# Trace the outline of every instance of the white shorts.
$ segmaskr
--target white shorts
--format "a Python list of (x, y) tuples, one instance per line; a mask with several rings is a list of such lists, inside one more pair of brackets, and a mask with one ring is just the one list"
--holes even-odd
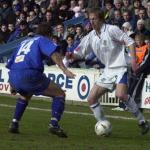
[[(99, 77), (96, 81), (95, 84), (99, 86), (103, 87), (111, 91), (113, 91), (115, 87), (115, 85), (119, 83), (127, 72), (127, 68), (121, 68), (117, 69), (104, 69), (102, 73), (101, 73)], [(127, 84), (127, 81), (122, 81), (124, 82), (120, 82), (126, 84)]]

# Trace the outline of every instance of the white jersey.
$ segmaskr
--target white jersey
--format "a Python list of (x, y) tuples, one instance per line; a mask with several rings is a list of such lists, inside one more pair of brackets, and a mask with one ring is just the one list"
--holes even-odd
[(97, 57), (105, 66), (105, 67), (102, 73), (95, 83), (100, 86), (106, 88), (110, 90), (113, 90), (115, 86), (113, 85), (120, 83), (120, 82), (124, 75), (127, 70), (127, 66), (125, 54), (125, 45), (129, 46), (134, 43), (133, 39), (127, 36), (127, 34), (121, 31), (117, 26), (104, 24), (101, 29), (99, 36), (94, 29), (86, 36), (81, 40), (81, 42), (74, 52), (77, 53), (75, 54), (81, 58), (87, 57), (85, 56), (92, 51), (94, 52)]
[(93, 30), (81, 40), (81, 42), (77, 48), (76, 48), (75, 52), (80, 58), (84, 58), (89, 52), (93, 51), (99, 60), (105, 65), (105, 69), (113, 69), (118, 68), (127, 67), (127, 65), (124, 51), (125, 49), (125, 45), (128, 46), (134, 43), (133, 39), (132, 39), (129, 37), (122, 31), (116, 26), (112, 25), (104, 24), (101, 29), (100, 34), (98, 35), (95, 30)]

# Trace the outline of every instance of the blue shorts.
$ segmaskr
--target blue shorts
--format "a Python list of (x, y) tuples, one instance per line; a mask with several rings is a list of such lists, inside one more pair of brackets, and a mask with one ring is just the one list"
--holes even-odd
[(46, 75), (45, 74), (40, 72), (41, 71), (33, 70), (11, 70), (9, 73), (9, 82), (12, 87), (13, 88), (19, 93), (22, 95), (30, 94), (35, 95), (43, 95), (44, 90), (46, 90), (50, 82), (50, 79), (46, 77)]
[(128, 80), (128, 75), (126, 71), (119, 82), (120, 84), (123, 83), (121, 84), (126, 84), (127, 86)]

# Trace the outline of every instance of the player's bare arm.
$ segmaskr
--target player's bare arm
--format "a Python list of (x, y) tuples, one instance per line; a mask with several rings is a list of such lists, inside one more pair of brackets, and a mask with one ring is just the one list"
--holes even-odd
[(136, 61), (136, 55), (135, 48), (134, 44), (132, 44), (129, 46), (131, 58), (131, 64), (133, 72), (136, 73), (137, 70), (139, 66), (138, 65)]
[(54, 53), (53, 53), (51, 57), (54, 62), (56, 63), (66, 76), (71, 77), (69, 78), (74, 78), (75, 76), (75, 74), (74, 74), (65, 67), (62, 61), (62, 58), (60, 54), (56, 52)]

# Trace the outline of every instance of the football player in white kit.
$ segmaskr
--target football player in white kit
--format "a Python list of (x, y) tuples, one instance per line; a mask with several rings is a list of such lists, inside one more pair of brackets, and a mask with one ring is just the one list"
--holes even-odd
[(125, 55), (124, 51), (125, 45), (129, 47), (130, 51), (131, 59), (131, 64), (132, 70), (136, 73), (138, 66), (136, 62), (136, 58), (135, 51), (134, 41), (117, 27), (117, 26), (105, 24), (104, 16), (103, 12), (99, 9), (94, 8), (88, 11), (90, 12), (88, 13), (90, 22), (93, 28), (93, 30), (81, 40), (81, 42), (77, 48), (76, 49), (74, 55), (73, 54), (74, 59), (81, 59), (85, 57), (89, 52), (93, 51), (97, 57), (105, 66), (103, 72), (99, 77), (93, 86), (87, 99), (90, 107), (93, 112), (95, 117), (97, 121), (106, 119), (103, 113), (102, 108), (98, 101), (99, 98), (106, 92), (114, 90), (115, 87), (116, 91), (116, 96), (124, 102), (130, 112), (137, 118), (139, 126), (141, 127), (141, 132), (142, 134), (146, 134), (148, 132), (149, 128), (148, 122), (145, 119), (143, 115), (140, 111), (133, 99), (128, 96), (127, 91), (127, 64), (125, 59)]

